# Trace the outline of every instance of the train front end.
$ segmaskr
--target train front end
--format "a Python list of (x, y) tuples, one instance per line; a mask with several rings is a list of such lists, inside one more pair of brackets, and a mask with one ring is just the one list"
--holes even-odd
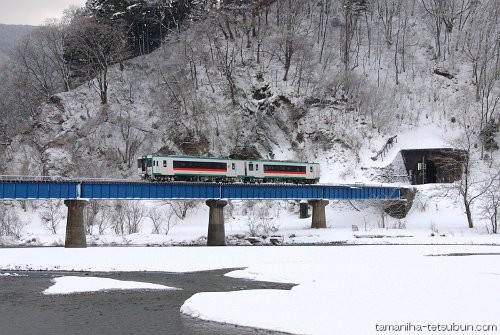
[(142, 180), (150, 177), (152, 176), (152, 155), (145, 155), (143, 156), (138, 158), (137, 161), (137, 165), (138, 173)]

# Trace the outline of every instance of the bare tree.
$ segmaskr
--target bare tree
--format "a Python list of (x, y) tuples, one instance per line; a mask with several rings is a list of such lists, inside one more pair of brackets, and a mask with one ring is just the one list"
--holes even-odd
[(237, 53), (237, 50), (234, 44), (228, 40), (221, 41), (219, 38), (213, 38), (212, 40), (214, 51), (216, 66), (222, 75), (226, 79), (228, 89), (232, 104), (235, 105), (237, 104), (236, 97), (236, 87), (235, 83), (234, 72)]
[(500, 215), (500, 171), (496, 175), (490, 176), (490, 180), (493, 180), (493, 182), (489, 188), (488, 188), (483, 197), (483, 201), (481, 205), (481, 212), (483, 216), (489, 221), (490, 226), (487, 230), (493, 234), (498, 234), (498, 230)]
[(41, 26), (35, 29), (20, 42), (13, 50), (10, 55), (10, 64), (15, 66), (15, 82), (19, 83), (17, 89), (21, 92), (25, 92), (31, 96), (37, 106), (41, 101), (47, 101), (54, 94), (58, 92), (70, 90), (70, 73), (68, 65), (64, 57), (64, 45), (66, 41), (66, 35), (67, 27), (56, 20), (52, 20)]
[(0, 204), (0, 236), (12, 236), (20, 239), (22, 231), (26, 224), (26, 222), (22, 221), (17, 214), (16, 209), (12, 207), (5, 204)]
[[(471, 62), (476, 90), (476, 101), (480, 103), (480, 114), (479, 112), (480, 122), (479, 126), (482, 131), (490, 122), (496, 122), (495, 117), (495, 113), (500, 100), (500, 91), (498, 88), (498, 79), (500, 76), (500, 37), (500, 3), (497, 1), (485, 1), (481, 6), (481, 10), (478, 10), (476, 15), (471, 19), (471, 23), (467, 33), (465, 52)], [(484, 158), (484, 143), (481, 144), (481, 158)]]
[(117, 235), (121, 235), (132, 234), (140, 232), (141, 223), (145, 215), (145, 208), (143, 204), (139, 201), (125, 200), (118, 200), (114, 202), (114, 212), (112, 216), (112, 224), (114, 231)]
[(403, 8), (399, 7), (398, 18), (396, 22), (396, 29), (394, 43), (394, 54), (395, 80), (396, 85), (399, 85), (399, 73), (406, 70), (405, 62), (407, 42), (408, 21), (410, 16), (409, 11), (406, 7)]
[(108, 223), (110, 215), (109, 205), (105, 202), (101, 200), (89, 200), (88, 204), (84, 210), (84, 221), (86, 234), (89, 235), (95, 233), (95, 228), (97, 228), (97, 232), (100, 236), (104, 233)]
[[(355, 62), (352, 61), (351, 56), (352, 52), (355, 51), (357, 56), (359, 55), (359, 49), (361, 42), (359, 27), (359, 18), (366, 9), (367, 2), (363, 0), (342, 0), (339, 4), (339, 12), (342, 16), (342, 24), (340, 40), (340, 54), (344, 68), (343, 79), (344, 79), (343, 86), (346, 92), (349, 92), (351, 88), (351, 70), (359, 64), (356, 56)], [(353, 49), (352, 45), (356, 38), (358, 39), (357, 43), (356, 50)]]
[(112, 207), (108, 204), (110, 203), (106, 203), (102, 205), (101, 206), (101, 207), (98, 215), (95, 221), (95, 225), (97, 226), (99, 235), (103, 235), (108, 227), (112, 219)]
[(62, 207), (62, 201), (58, 200), (47, 200), (44, 204), (43, 208), (40, 213), (41, 220), (45, 227), (53, 234), (57, 234), (57, 230), (64, 217), (61, 207)]
[(29, 108), (24, 109), (23, 107), (29, 100), (28, 99), (24, 100), (24, 97), (28, 98), (30, 95), (26, 93), (22, 98), (18, 89), (24, 86), (18, 86), (16, 83), (16, 77), (14, 71), (6, 66), (2, 66), (0, 69), (0, 81), (3, 85), (0, 85), (0, 148), (3, 149), (7, 147), (18, 133), (18, 131), (22, 126), (28, 116), (36, 109), (32, 103), (28, 104)]
[(125, 109), (126, 110), (120, 112), (117, 122), (119, 126), (122, 141), (121, 142), (117, 149), (118, 153), (121, 158), (123, 163), (127, 165), (129, 169), (135, 161), (135, 157), (141, 143), (144, 137), (140, 128), (135, 125), (133, 119), (129, 110)]
[(388, 47), (392, 46), (394, 42), (394, 24), (395, 18), (399, 15), (402, 6), (407, 5), (400, 1), (388, 0), (375, 0), (375, 10), (381, 24), (382, 24), (385, 41)]
[[(473, 69), (473, 74), (476, 86), (476, 101), (480, 101), (482, 96), (488, 98), (491, 91), (491, 87), (498, 78), (500, 71), (499, 56), (500, 43), (498, 37), (500, 33), (499, 25), (500, 5), (498, 2), (494, 1), (486, 1), (483, 6), (471, 20), (467, 34), (465, 53), (471, 61)], [(486, 112), (490, 112), (496, 105), (492, 104)]]
[(50, 96), (56, 92), (56, 77), (50, 62), (49, 55), (46, 49), (45, 42), (42, 37), (41, 30), (37, 30), (24, 38), (11, 54), (10, 60), (16, 63), (20, 71), (19, 75), (23, 76), (27, 80), (28, 86), (33, 94), (38, 97), (40, 101), (48, 100)]
[[(435, 50), (435, 57), (439, 59), (442, 55), (445, 59), (447, 53), (449, 53), (451, 44), (451, 35), (457, 18), (461, 18), (462, 14), (470, 10), (472, 6), (474, 6), (476, 2), (473, 0), (421, 0), (421, 2), (425, 12), (431, 17), (432, 22), (432, 27), (434, 30), (434, 37), (436, 49)], [(443, 43), (446, 43), (445, 48), (443, 53)], [(445, 28), (443, 35), (443, 27)]]
[(176, 200), (174, 201), (164, 201), (165, 204), (169, 205), (172, 211), (175, 215), (177, 217), (182, 220), (185, 219), (189, 211), (194, 209), (196, 208), (198, 204), (196, 201), (188, 200)]
[(475, 159), (479, 153), (475, 149), (479, 140), (477, 129), (471, 119), (467, 118), (471, 116), (464, 110), (463, 118), (460, 122), (462, 133), (459, 139), (455, 141), (455, 147), (463, 152), (462, 156), (463, 168), (462, 179), (451, 186), (457, 191), (463, 203), (469, 228), (473, 228), (474, 224), (473, 215), (475, 202), (489, 192), (492, 188), (497, 183), (497, 179), (500, 172), (498, 171), (494, 174), (492, 178), (486, 177), (487, 175), (478, 166), (481, 162)]
[(39, 33), (44, 41), (44, 46), (43, 50), (46, 52), (48, 61), (50, 62), (50, 66), (57, 75), (61, 90), (68, 91), (71, 89), (71, 77), (70, 69), (64, 55), (64, 49), (67, 42), (68, 32), (67, 34), (68, 29), (67, 25), (60, 21), (52, 20), (47, 22), (42, 26), (40, 28)]
[(91, 84), (99, 94), (102, 105), (108, 103), (108, 86), (109, 85), (108, 72), (110, 66), (121, 61), (126, 58), (127, 39), (124, 28), (115, 21), (111, 22), (101, 21), (91, 17), (86, 17), (82, 15), (75, 15), (71, 22), (67, 39), (67, 54), (72, 60), (75, 68), (81, 68), (83, 71), (82, 75), (91, 80)]
[(141, 223), (144, 217), (145, 209), (144, 205), (139, 201), (132, 201), (128, 200), (124, 202), (124, 211), (125, 225), (127, 229), (128, 234), (140, 233)]
[(298, 42), (301, 38), (305, 38), (302, 25), (302, 21), (304, 17), (304, 10), (308, 5), (304, 1), (296, 0), (279, 0), (277, 3), (278, 11), (279, 15), (277, 15), (278, 22), (278, 26), (280, 30), (280, 35), (277, 42), (281, 52), (279, 57), (284, 66), (284, 70), (283, 81), (287, 81), (293, 57), (296, 52)]
[(157, 207), (153, 207), (148, 210), (146, 216), (147, 217), (152, 221), (153, 227), (152, 233), (155, 234), (160, 234), (160, 231), (163, 225), (165, 216), (163, 212)]
[(111, 220), (111, 224), (115, 234), (124, 236), (126, 232), (125, 229), (125, 201), (121, 200), (116, 200), (113, 205), (113, 211)]
[(330, 26), (333, 14), (332, 5), (332, 0), (321, 0), (318, 5), (319, 5), (319, 19), (317, 22), (318, 26), (317, 31), (317, 41), (320, 46), (319, 57), (320, 64), (323, 60), (323, 56), (327, 42), (329, 34), (331, 31), (331, 26)]
[(152, 234), (158, 234), (163, 233), (167, 235), (172, 227), (176, 225), (179, 221), (178, 216), (174, 213), (176, 213), (172, 208), (172, 204), (164, 204), (159, 206), (154, 207), (149, 210), (146, 216), (151, 219), (153, 225), (153, 229)]

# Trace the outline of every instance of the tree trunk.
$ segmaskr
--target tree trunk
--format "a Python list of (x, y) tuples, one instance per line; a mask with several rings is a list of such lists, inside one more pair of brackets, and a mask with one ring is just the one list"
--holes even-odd
[(471, 206), (470, 202), (466, 199), (466, 195), (464, 193), (464, 201), (465, 211), (467, 218), (469, 228), (473, 228), (473, 222), (472, 215)]

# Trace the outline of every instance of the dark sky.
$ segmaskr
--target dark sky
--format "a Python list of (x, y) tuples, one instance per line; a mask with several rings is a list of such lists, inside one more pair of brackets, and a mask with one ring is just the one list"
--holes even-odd
[(60, 18), (64, 9), (67, 9), (71, 4), (80, 7), (84, 6), (86, 0), (0, 0), (0, 24), (17, 24), (40, 25), (48, 18)]

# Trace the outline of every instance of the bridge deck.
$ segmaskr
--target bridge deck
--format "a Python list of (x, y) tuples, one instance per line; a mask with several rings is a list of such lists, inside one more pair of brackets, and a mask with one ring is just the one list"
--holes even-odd
[(118, 180), (77, 180), (63, 179), (65, 180), (11, 178), (2, 177), (0, 181), (0, 199), (10, 200), (39, 199), (185, 199), (329, 199), (351, 199), (396, 200), (400, 199), (400, 188), (392, 186), (352, 185), (327, 185), (323, 184), (309, 185), (279, 184), (229, 184), (207, 183), (189, 183), (185, 182), (163, 183), (138, 182)]

